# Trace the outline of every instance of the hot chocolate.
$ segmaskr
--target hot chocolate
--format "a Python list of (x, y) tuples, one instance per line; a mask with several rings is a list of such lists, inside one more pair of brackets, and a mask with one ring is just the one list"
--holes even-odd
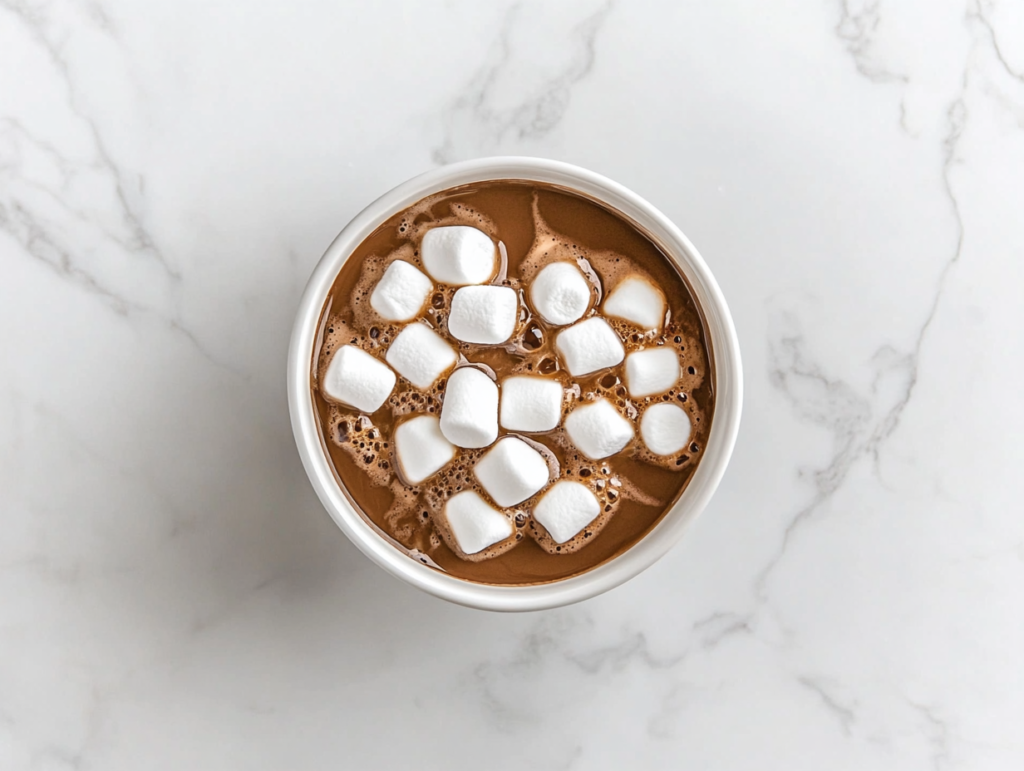
[(325, 447), (345, 492), (369, 520), (415, 558), (457, 577), (490, 584), (534, 584), (561, 579), (588, 570), (623, 552), (645, 535), (679, 496), (699, 463), (713, 413), (712, 362), (700, 312), (684, 280), (657, 246), (624, 217), (571, 191), (531, 182), (493, 181), (448, 190), (421, 201), (383, 223), (348, 259), (334, 283), (321, 316), (319, 341), (312, 364), (314, 401)]

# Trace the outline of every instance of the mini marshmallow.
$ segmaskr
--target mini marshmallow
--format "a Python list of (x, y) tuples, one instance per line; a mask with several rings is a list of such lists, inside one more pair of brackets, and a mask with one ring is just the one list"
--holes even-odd
[(668, 347), (658, 347), (635, 352), (628, 355), (625, 360), (626, 382), (631, 397), (638, 398), (664, 393), (675, 385), (680, 375), (680, 364), (675, 349)]
[(638, 276), (630, 276), (620, 282), (607, 297), (603, 304), (603, 310), (606, 315), (620, 318), (637, 325), (646, 330), (659, 330), (664, 322), (666, 303), (664, 295), (660, 290), (647, 280)]
[(496, 273), (497, 253), (495, 245), (491, 238), (478, 229), (467, 226), (434, 227), (424, 235), (421, 245), (421, 255), (426, 270), (436, 281), (455, 286), (483, 284)]
[(530, 286), (530, 301), (544, 321), (554, 325), (563, 325), (570, 324), (581, 318), (589, 306), (592, 294), (590, 284), (575, 264), (567, 262), (556, 262), (546, 266), (536, 275)]
[(560, 382), (541, 377), (525, 376), (513, 376), (502, 381), (501, 388), (500, 423), (506, 430), (530, 432), (548, 431), (554, 429), (560, 421), (564, 392)]
[(593, 460), (605, 458), (621, 451), (633, 438), (634, 432), (631, 422), (622, 416), (607, 399), (601, 398), (593, 402), (580, 406), (573, 410), (565, 420), (565, 428), (574, 445), (587, 457)]
[(454, 365), (456, 361), (456, 353), (447, 342), (431, 328), (421, 323), (414, 322), (408, 325), (395, 337), (385, 356), (386, 361), (401, 375), (418, 388), (423, 389), (430, 387), (442, 373)]
[(463, 553), (470, 555), (475, 554), (492, 545), (511, 537), (514, 531), (512, 524), (503, 514), (492, 507), (475, 491), (463, 491), (450, 498), (445, 505), (444, 513), (453, 535)]
[(565, 364), (567, 369), (572, 376), (582, 376), (620, 363), (624, 357), (624, 350), (621, 340), (608, 323), (603, 318), (593, 317), (576, 324), (560, 332), (556, 339), (556, 347)]
[(445, 437), (455, 445), (465, 448), (480, 448), (488, 446), (498, 437), (498, 388), (492, 379), (475, 367), (461, 367), (451, 374), (447, 383), (440, 418), (440, 428)]
[(464, 342), (483, 344), (495, 344), (504, 342), (510, 338), (514, 331), (518, 315), (518, 302), (515, 290), (506, 287), (488, 286), (468, 286), (458, 289), (453, 297), (448, 323), (448, 329), (452, 336)]
[(691, 430), (691, 421), (685, 410), (675, 404), (662, 402), (649, 407), (641, 417), (640, 432), (644, 443), (652, 453), (663, 456), (671, 455), (683, 449), (688, 443)]
[(572, 481), (559, 481), (545, 494), (534, 508), (533, 516), (548, 532), (556, 543), (562, 544), (571, 539), (597, 518), (601, 510), (599, 501), (587, 487), (580, 483)]
[(345, 404), (366, 413), (373, 413), (381, 407), (393, 390), (396, 380), (396, 376), (389, 367), (365, 351), (350, 345), (344, 345), (336, 351), (327, 368), (321, 384), (322, 393), (331, 400)]
[(407, 321), (415, 317), (420, 311), (433, 288), (433, 284), (428, 277), (410, 263), (400, 260), (396, 260), (390, 264), (370, 295), (370, 306), (383, 318), (390, 321)]
[(541, 454), (521, 440), (514, 437), (505, 437), (481, 458), (473, 469), (475, 475), (491, 498), (500, 506), (507, 507), (515, 505), (529, 498), (543, 487), (549, 480), (549, 466)]
[(403, 477), (409, 484), (416, 485), (432, 476), (447, 464), (455, 455), (455, 447), (441, 434), (438, 418), (432, 415), (421, 415), (405, 421), (396, 428), (394, 434), (395, 453)]

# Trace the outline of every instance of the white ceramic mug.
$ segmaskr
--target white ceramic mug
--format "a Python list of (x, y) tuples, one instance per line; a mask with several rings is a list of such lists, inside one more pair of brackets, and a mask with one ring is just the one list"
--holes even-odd
[[(724, 474), (737, 436), (742, 406), (742, 373), (738, 340), (727, 304), (707, 265), (683, 233), (656, 208), (626, 188), (596, 173), (564, 163), (529, 157), (491, 157), (462, 162), (432, 170), (403, 183), (369, 205), (340, 232), (314, 270), (300, 303), (290, 345), (287, 378), (291, 420), (298, 451), (313, 487), (332, 518), (360, 550), (388, 572), (431, 594), (466, 606), (499, 611), (527, 611), (565, 605), (587, 599), (623, 583), (658, 561), (680, 538), (687, 525), (703, 510)], [(713, 360), (714, 416), (704, 455), (685, 490), (673, 506), (639, 542), (620, 555), (584, 573), (551, 583), (522, 586), (496, 586), (465, 581), (428, 566), (411, 556), (359, 512), (343, 492), (324, 447), (311, 394), (312, 363), (320, 316), (328, 293), (343, 264), (369, 234), (388, 218), (430, 195), (449, 188), (481, 181), (505, 179), (546, 183), (573, 190), (624, 215), (664, 251), (684, 275), (703, 314)]]

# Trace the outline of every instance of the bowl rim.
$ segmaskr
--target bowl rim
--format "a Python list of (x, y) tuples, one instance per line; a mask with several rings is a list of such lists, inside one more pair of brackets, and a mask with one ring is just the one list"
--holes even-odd
[[(536, 157), (496, 156), (459, 162), (427, 171), (393, 188), (358, 213), (334, 239), (314, 269), (301, 297), (290, 341), (287, 368), (288, 403), (295, 442), (309, 480), (331, 518), (364, 554), (391, 574), (431, 594), (465, 606), (496, 611), (530, 611), (568, 605), (613, 589), (651, 566), (679, 541), (688, 525), (702, 512), (724, 475), (738, 435), (742, 407), (743, 385), (739, 342), (727, 302), (705, 261), (683, 232), (659, 210), (631, 190), (595, 172), (563, 162)], [(666, 514), (640, 541), (618, 556), (581, 574), (549, 583), (520, 586), (500, 586), (476, 583), (455, 577), (421, 563), (393, 546), (347, 499), (323, 448), (311, 392), (312, 358), (322, 309), (333, 282), (345, 261), (370, 233), (390, 217), (431, 194), (462, 185), (501, 179), (538, 182), (562, 186), (588, 196), (626, 216), (657, 242), (682, 272), (703, 314), (713, 356), (715, 403), (712, 427), (704, 455), (685, 490)]]

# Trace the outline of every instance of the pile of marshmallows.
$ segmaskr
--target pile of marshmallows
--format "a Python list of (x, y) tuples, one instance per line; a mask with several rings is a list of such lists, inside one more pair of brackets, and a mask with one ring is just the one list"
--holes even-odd
[[(558, 427), (565, 390), (557, 380), (536, 376), (508, 376), (499, 387), (487, 374), (471, 365), (457, 368), (447, 380), (440, 418), (425, 413), (402, 422), (395, 431), (394, 446), (402, 477), (413, 486), (425, 481), (454, 459), (456, 448), (485, 448), (496, 442), (499, 425), (511, 432), (548, 432)], [(430, 278), (408, 262), (392, 261), (371, 294), (370, 305), (385, 320), (404, 323), (417, 317), (434, 289), (433, 281), (459, 287), (452, 300), (448, 323), (449, 334), (460, 341), (485, 345), (505, 343), (514, 333), (519, 314), (518, 293), (509, 287), (484, 284), (495, 276), (498, 257), (494, 242), (482, 231), (465, 225), (428, 230), (421, 243), (421, 257)], [(576, 378), (626, 362), (625, 382), (631, 397), (641, 398), (669, 391), (680, 377), (678, 354), (668, 346), (645, 349), (626, 356), (620, 336), (598, 315), (579, 321), (591, 302), (591, 285), (574, 262), (554, 262), (542, 268), (527, 291), (534, 310), (550, 325), (565, 326), (554, 342), (565, 369)], [(427, 389), (457, 362), (457, 352), (432, 328), (415, 320), (400, 331), (384, 354), (387, 364), (351, 344), (337, 349), (320, 384), (325, 396), (370, 415), (382, 406), (396, 385), (396, 372), (420, 389)], [(518, 437), (506, 436), (478, 461), (473, 472), (493, 502), (506, 509), (527, 500), (549, 483), (549, 465), (541, 453)], [(583, 455), (596, 461), (619, 452), (634, 438), (633, 426), (608, 400), (601, 398), (576, 407), (564, 421), (567, 435)], [(463, 491), (449, 499), (443, 512), (462, 552), (470, 556), (513, 536), (510, 520), (474, 491)], [(570, 540), (601, 513), (599, 501), (585, 485), (563, 479), (552, 486), (534, 507), (533, 515), (559, 545)], [(604, 313), (648, 330), (660, 330), (665, 316), (665, 297), (643, 277), (631, 276), (621, 281), (601, 304)], [(673, 403), (659, 402), (646, 408), (639, 423), (642, 440), (651, 452), (663, 456), (675, 454), (688, 443), (691, 427), (687, 412)]]

